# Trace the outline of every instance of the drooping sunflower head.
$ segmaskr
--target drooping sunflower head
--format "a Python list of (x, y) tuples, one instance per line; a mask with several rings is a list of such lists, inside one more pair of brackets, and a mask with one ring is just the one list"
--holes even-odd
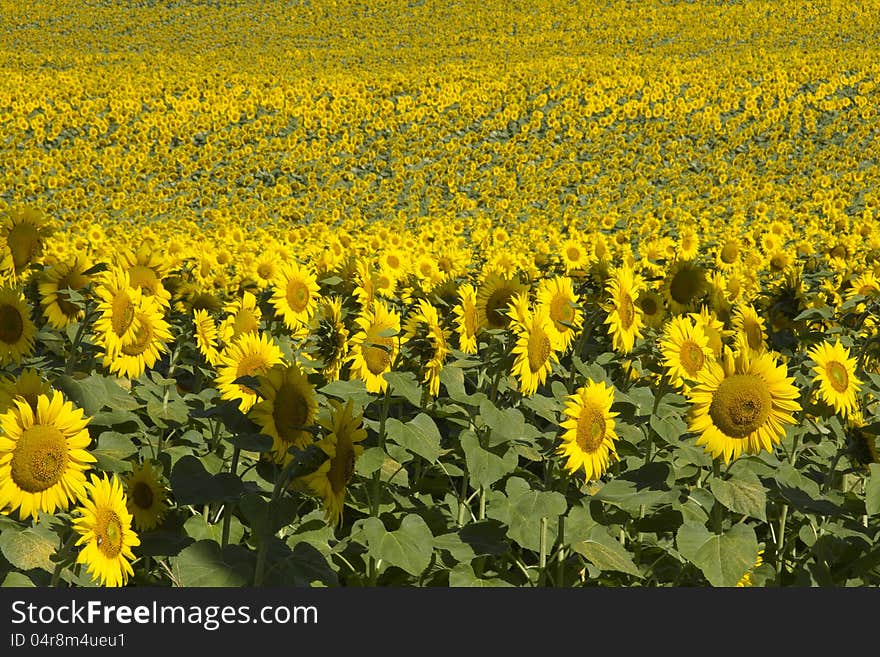
[(161, 522), (168, 509), (167, 500), (167, 490), (163, 481), (160, 467), (155, 467), (152, 462), (147, 460), (136, 466), (124, 479), (127, 507), (133, 518), (135, 527), (139, 531), (146, 531), (156, 528)]
[(87, 428), (89, 418), (84, 417), (82, 409), (76, 409), (71, 402), (65, 401), (61, 392), (53, 391), (48, 395), (38, 395), (35, 409), (22, 397), (15, 398), (12, 405), (0, 418), (2, 433), (0, 437), (0, 509), (9, 506), (12, 511), (17, 509), (21, 518), (37, 518), (39, 512), (54, 513), (57, 509), (67, 510), (72, 502), (84, 495), (85, 473), (97, 459), (86, 450), (92, 442)]
[(384, 374), (390, 370), (396, 359), (400, 348), (400, 333), (401, 327), (399, 314), (381, 301), (375, 299), (371, 307), (354, 320), (359, 330), (352, 337), (350, 358), (352, 375), (362, 380), (369, 392), (384, 392), (388, 386)]
[(193, 309), (193, 319), (196, 344), (199, 351), (209, 365), (214, 366), (218, 365), (220, 361), (219, 340), (217, 325), (207, 310), (201, 309)]
[(226, 315), (222, 320), (218, 328), (218, 333), (221, 341), (226, 345), (230, 344), (246, 333), (259, 332), (262, 315), (262, 311), (257, 303), (256, 298), (252, 293), (245, 291), (240, 297), (224, 306), (224, 311)]
[(29, 355), (34, 351), (35, 345), (36, 326), (31, 318), (31, 310), (26, 301), (22, 290), (18, 287), (5, 286), (0, 289), (0, 366), (12, 363), (19, 364), (22, 358)]
[(286, 463), (291, 458), (287, 451), (292, 447), (303, 449), (314, 440), (311, 430), (314, 424), (317, 411), (317, 404), (314, 387), (310, 382), (297, 363), (287, 365), (275, 365), (264, 374), (259, 376), (259, 395), (261, 399), (251, 408), (249, 415), (254, 422), (260, 426), (263, 433), (273, 438), (272, 455), (277, 463)]
[(449, 342), (445, 329), (441, 326), (437, 309), (428, 301), (424, 299), (419, 299), (416, 308), (407, 320), (405, 327), (403, 342), (409, 358), (423, 373), (423, 381), (428, 387), (428, 393), (435, 398), (439, 391), (440, 375), (449, 352)]
[(142, 297), (140, 306), (136, 312), (137, 328), (131, 337), (122, 341), (118, 350), (106, 349), (103, 362), (110, 372), (131, 378), (137, 378), (147, 370), (153, 368), (161, 355), (167, 351), (167, 346), (172, 340), (171, 327), (164, 317), (163, 308), (155, 297)]
[(475, 288), (467, 283), (463, 283), (458, 290), (459, 302), (454, 308), (456, 319), (456, 331), (458, 335), (459, 348), (463, 353), (472, 354), (477, 353), (477, 336), (481, 327), (479, 321), (479, 314), (477, 308), (477, 298)]
[(688, 317), (693, 320), (700, 327), (707, 337), (715, 358), (717, 360), (721, 359), (724, 352), (728, 347), (725, 343), (731, 332), (724, 328), (724, 325), (708, 307), (703, 305), (698, 313), (688, 313)]
[(564, 414), (566, 419), (560, 425), (564, 431), (558, 453), (567, 459), (564, 467), (571, 475), (583, 468), (587, 481), (598, 479), (606, 472), (609, 465), (617, 459), (615, 422), (613, 418), (618, 414), (610, 410), (614, 400), (614, 389), (603, 382), (598, 382), (588, 379), (585, 385), (567, 398)]
[(515, 295), (527, 290), (527, 286), (515, 277), (509, 278), (494, 272), (490, 272), (479, 287), (477, 294), (477, 310), (480, 326), (486, 329), (503, 329), (508, 327), (510, 320), (508, 313), (508, 306)]
[(76, 545), (82, 547), (76, 561), (86, 565), (87, 570), (94, 580), (103, 586), (113, 587), (124, 586), (133, 574), (131, 563), (136, 559), (131, 549), (141, 544), (140, 540), (132, 527), (132, 514), (128, 509), (126, 496), (122, 484), (116, 476), (108, 477), (105, 473), (101, 479), (93, 473), (86, 486), (88, 498), (82, 500), (82, 506), (79, 510), (80, 515), (74, 522), (74, 530), (81, 535)]
[(44, 250), (46, 241), (51, 235), (53, 231), (47, 216), (39, 209), (31, 207), (10, 208), (0, 219), (0, 269), (14, 279), (24, 274), (30, 265), (37, 263)]
[(217, 371), (216, 383), (222, 399), (234, 401), (238, 399), (240, 412), (247, 413), (258, 400), (258, 394), (256, 390), (242, 383), (235, 382), (242, 377), (256, 377), (267, 372), (273, 366), (283, 362), (283, 355), (280, 348), (270, 336), (261, 332), (249, 332), (241, 335), (224, 350)]
[(102, 273), (95, 292), (98, 298), (98, 315), (93, 325), (93, 331), (108, 353), (117, 353), (124, 343), (134, 340), (139, 327), (138, 312), (142, 304), (142, 294), (140, 289), (132, 287), (127, 271), (119, 267), (113, 267)]
[(735, 332), (735, 350), (747, 349), (757, 354), (764, 352), (767, 348), (766, 344), (767, 338), (764, 319), (760, 316), (753, 305), (747, 303), (737, 304), (734, 309), (731, 320), (732, 326)]
[(170, 306), (171, 294), (165, 287), (162, 281), (169, 271), (169, 267), (166, 257), (146, 243), (134, 251), (127, 250), (122, 252), (118, 259), (118, 265), (127, 272), (131, 287), (140, 290), (144, 296), (153, 297), (161, 306), (166, 307)]
[(321, 363), (321, 370), (326, 380), (330, 382), (338, 380), (342, 366), (348, 356), (349, 348), (349, 331), (344, 322), (343, 315), (342, 300), (338, 297), (331, 297), (321, 300), (316, 313), (312, 319), (310, 335), (314, 345), (313, 354)]
[(856, 359), (850, 356), (849, 349), (843, 346), (838, 339), (833, 343), (825, 341), (808, 349), (808, 356), (815, 364), (813, 368), (814, 374), (814, 383), (818, 384), (819, 392), (822, 399), (844, 417), (850, 416), (858, 411), (858, 397), (863, 382), (856, 376)]

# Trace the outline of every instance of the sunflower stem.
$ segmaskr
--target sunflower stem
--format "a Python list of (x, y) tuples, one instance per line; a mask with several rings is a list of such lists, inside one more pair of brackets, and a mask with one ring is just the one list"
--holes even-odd
[(544, 586), (547, 570), (547, 518), (546, 516), (541, 518), (539, 563), (539, 575), (538, 586)]
[(564, 586), (566, 552), (564, 540), (564, 524), (565, 516), (560, 516), (558, 522), (557, 541), (559, 545), (557, 552), (555, 583), (556, 588)]
[(784, 541), (785, 529), (789, 507), (787, 503), (784, 503), (781, 510), (779, 521), (779, 527), (776, 558), (777, 574), (777, 584), (781, 587), (784, 570)]
[(77, 332), (71, 345), (71, 353), (65, 368), (65, 374), (69, 376), (73, 373), (79, 356), (79, 348), (85, 333), (86, 328), (92, 315), (91, 307), (87, 307), (84, 315), (77, 329)]
[[(722, 513), (723, 512), (721, 504), (716, 500), (712, 510), (713, 516), (713, 526), (715, 534), (720, 536), (722, 533), (723, 518)], [(712, 476), (720, 480), (721, 478), (721, 468), (719, 460), (714, 458), (713, 463)]]
[(49, 586), (54, 589), (59, 586), (60, 578), (66, 562), (69, 553), (77, 540), (78, 534), (71, 529), (70, 532), (59, 549), (57, 555), (57, 560)]
[[(221, 541), (221, 547), (225, 548), (228, 544), (231, 524), (232, 512), (232, 504), (227, 504), (224, 509), (224, 514)], [(240, 448), (236, 446), (233, 451), (232, 459), (230, 467), (230, 471), (233, 476), (237, 476), (237, 470), (240, 454)]]
[[(384, 452), (385, 450), (386, 428), (386, 422), (389, 410), (391, 393), (391, 387), (389, 384), (386, 388), (380, 415), (378, 438), (378, 447)], [(381, 484), (381, 468), (374, 473), (371, 487), (370, 500), (371, 504), (370, 517), (378, 517), (380, 504)], [(375, 586), (378, 576), (378, 563), (374, 557), (370, 554), (368, 564), (368, 576), (370, 585)]]

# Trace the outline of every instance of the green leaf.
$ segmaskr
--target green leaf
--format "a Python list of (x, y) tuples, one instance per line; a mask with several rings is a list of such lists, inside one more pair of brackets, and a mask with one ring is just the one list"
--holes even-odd
[(384, 374), (386, 380), (391, 387), (392, 395), (405, 398), (409, 403), (417, 408), (421, 406), (422, 389), (414, 373), (409, 371), (391, 371)]
[(469, 406), (479, 406), (482, 402), (486, 400), (486, 395), (481, 392), (476, 392), (472, 394), (465, 393), (464, 374), (462, 369), (457, 367), (447, 366), (441, 370), (440, 377), (441, 384), (445, 386), (449, 399), (457, 403)]
[(55, 566), (51, 559), (58, 549), (59, 541), (57, 535), (45, 527), (35, 526), (19, 531), (13, 531), (5, 530), (0, 536), (0, 550), (9, 563), (20, 570), (26, 571), (38, 568), (52, 573)]
[(423, 412), (405, 424), (394, 418), (388, 419), (386, 425), (387, 435), (389, 439), (411, 452), (424, 458), (432, 464), (436, 462), (441, 452), (440, 444), (441, 436), (433, 420)]
[(227, 472), (223, 472), (215, 475), (208, 473), (200, 459), (190, 455), (180, 457), (173, 467), (169, 480), (176, 501), (179, 505), (196, 504), (205, 504), (215, 502), (223, 502), (235, 499), (241, 494), (243, 487), (239, 477)]
[(246, 549), (238, 545), (229, 545), (222, 549), (218, 543), (212, 540), (200, 540), (182, 550), (179, 555), (171, 559), (174, 578), (177, 584), (182, 587), (238, 587), (247, 586), (252, 583), (254, 568), (253, 555)]
[(232, 444), (242, 450), (259, 453), (269, 452), (272, 448), (273, 444), (273, 437), (260, 433), (248, 433), (246, 434), (234, 435), (228, 438)]
[(133, 410), (138, 408), (140, 404), (127, 390), (121, 387), (115, 377), (107, 377), (94, 373), (85, 378), (78, 379), (65, 375), (58, 377), (53, 383), (54, 387), (63, 391), (67, 397), (83, 410), (87, 416), (92, 416), (105, 407), (114, 410)]
[(687, 523), (680, 527), (676, 539), (679, 552), (701, 570), (712, 586), (721, 587), (734, 587), (746, 572), (754, 566), (759, 550), (757, 539), (753, 528), (744, 524), (735, 525), (722, 535), (711, 533), (704, 526)]
[(506, 475), (514, 471), (518, 462), (518, 457), (515, 451), (506, 446), (502, 446), (493, 451), (485, 449), (480, 445), (478, 437), (472, 431), (466, 430), (460, 433), (460, 442), (464, 451), (471, 485), (475, 489), (481, 487), (488, 488), (494, 483)]
[(710, 481), (710, 489), (717, 500), (724, 506), (734, 512), (746, 515), (766, 522), (766, 507), (767, 501), (765, 488), (757, 476), (753, 475), (749, 478), (742, 476), (725, 480), (713, 477)]
[(112, 472), (125, 472), (130, 471), (132, 466), (126, 459), (137, 451), (137, 447), (131, 437), (122, 434), (114, 431), (105, 431), (98, 436), (97, 447), (92, 452), (96, 458), (99, 469)]
[(617, 539), (609, 535), (607, 529), (602, 526), (595, 526), (589, 531), (589, 535), (585, 540), (571, 544), (571, 548), (583, 556), (592, 564), (601, 571), (616, 571), (642, 578), (642, 575), (633, 561), (629, 553), (620, 543)]
[(355, 405), (364, 408), (378, 397), (368, 392), (362, 380), (356, 379), (343, 381), (339, 380), (327, 384), (318, 390), (328, 396), (335, 397), (344, 401), (351, 399)]
[(510, 587), (514, 585), (501, 579), (497, 578), (493, 578), (483, 579), (476, 576), (470, 564), (466, 563), (459, 563), (449, 572), (449, 586), (460, 588), (487, 588)]
[(655, 415), (651, 415), (649, 422), (650, 426), (660, 438), (670, 445), (677, 445), (681, 442), (682, 438), (688, 431), (687, 424), (677, 415), (671, 414), (663, 417), (659, 417)]
[(609, 481), (593, 495), (593, 499), (598, 500), (616, 506), (633, 515), (639, 513), (642, 506), (648, 511), (654, 506), (663, 502), (668, 498), (668, 491), (660, 491), (642, 487), (636, 482), (620, 478)]
[(880, 464), (870, 464), (870, 475), (866, 481), (865, 498), (866, 513), (869, 515), (876, 515), (880, 510)]
[(547, 518), (546, 528), (548, 544), (552, 542), (556, 534), (559, 516), (565, 513), (567, 507), (565, 497), (557, 492), (544, 492), (531, 489), (526, 481), (518, 477), (512, 477), (506, 482), (506, 503), (501, 509), (491, 508), (489, 516), (509, 524), (508, 536), (523, 548), (536, 551), (540, 550), (542, 518)]
[(520, 440), (531, 440), (538, 432), (534, 427), (526, 423), (523, 415), (518, 409), (512, 408), (497, 409), (490, 401), (486, 400), (480, 404), (480, 415), (484, 423), (490, 430), (488, 442), (488, 447), (492, 447), (506, 442)]
[(509, 542), (506, 537), (506, 530), (502, 523), (494, 519), (488, 519), (467, 524), (459, 530), (458, 534), (462, 542), (468, 545), (476, 556), (483, 555), (501, 555), (509, 551)]
[(34, 582), (28, 577), (22, 573), (14, 571), (10, 571), (5, 577), (0, 587), (7, 588), (14, 588), (35, 587)]
[[(184, 524), (184, 529), (187, 535), (195, 541), (206, 540), (212, 540), (220, 544), (222, 537), (223, 518), (221, 518), (218, 522), (211, 524), (204, 515), (198, 514), (188, 518)], [(234, 516), (230, 519), (230, 523), (229, 544), (238, 544), (244, 535), (244, 527), (239, 519)]]
[(389, 532), (379, 518), (373, 517), (367, 518), (363, 525), (369, 552), (376, 559), (381, 559), (391, 565), (401, 568), (413, 576), (419, 576), (430, 563), (433, 550), (433, 535), (424, 520), (418, 515), (410, 514), (404, 517), (399, 529)]

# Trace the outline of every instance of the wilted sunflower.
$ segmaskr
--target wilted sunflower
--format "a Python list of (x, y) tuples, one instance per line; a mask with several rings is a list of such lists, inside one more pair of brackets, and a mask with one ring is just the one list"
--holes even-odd
[(338, 380), (342, 366), (349, 352), (349, 332), (344, 323), (342, 315), (342, 300), (338, 297), (324, 298), (319, 302), (318, 309), (312, 319), (311, 336), (315, 345), (314, 354), (321, 363), (321, 371), (326, 381), (331, 382)]
[(615, 443), (618, 437), (615, 428), (614, 417), (618, 414), (610, 411), (614, 400), (614, 389), (602, 382), (595, 382), (588, 378), (586, 384), (567, 398), (564, 414), (566, 418), (560, 425), (565, 431), (562, 436), (562, 442), (557, 451), (567, 459), (564, 467), (571, 475), (583, 467), (587, 481), (600, 478), (606, 471), (609, 465), (618, 458)]
[(124, 481), (127, 501), (127, 509), (132, 514), (135, 525), (138, 531), (147, 531), (153, 529), (159, 525), (168, 509), (166, 488), (161, 478), (161, 471), (153, 466), (150, 461), (146, 461), (134, 467), (131, 473), (126, 476)]
[(458, 335), (459, 350), (467, 354), (475, 354), (477, 350), (477, 335), (480, 328), (477, 305), (476, 291), (472, 285), (465, 283), (458, 288), (459, 302), (453, 309), (456, 317), (456, 331)]
[(520, 392), (526, 396), (534, 394), (539, 386), (543, 384), (552, 369), (553, 363), (558, 362), (557, 348), (554, 344), (553, 325), (546, 308), (540, 307), (531, 312), (527, 310), (525, 316), (514, 324), (514, 332), (517, 340), (512, 352), (515, 357), (512, 372), (518, 379)]
[(708, 338), (698, 324), (688, 317), (678, 316), (666, 323), (663, 336), (659, 342), (660, 348), (669, 379), (672, 385), (678, 388), (685, 386), (689, 382), (697, 381), (709, 362), (714, 361), (714, 355), (709, 343)]
[(167, 351), (167, 344), (173, 340), (170, 326), (163, 316), (162, 307), (155, 297), (142, 297), (140, 307), (136, 310), (137, 328), (132, 338), (123, 340), (119, 349), (115, 353), (107, 350), (103, 358), (103, 364), (112, 373), (130, 378), (137, 378), (147, 370), (153, 368), (161, 355)]
[(0, 381), (0, 415), (13, 407), (13, 399), (21, 398), (31, 406), (32, 410), (36, 411), (37, 401), (40, 395), (50, 395), (52, 390), (50, 384), (42, 377), (38, 371), (32, 368), (26, 368), (16, 377), (4, 376)]
[(345, 405), (334, 399), (329, 399), (330, 406), (329, 419), (325, 416), (320, 419), (320, 424), (328, 433), (316, 444), (328, 457), (316, 471), (302, 478), (303, 483), (322, 498), (327, 523), (337, 527), (341, 521), (345, 503), (346, 489), (354, 473), (357, 458), (363, 453), (364, 449), (360, 443), (366, 438), (367, 434), (362, 421), (362, 412), (355, 413), (352, 400), (348, 400)]
[(575, 337), (583, 327), (583, 312), (579, 306), (579, 300), (577, 295), (574, 291), (571, 279), (567, 277), (557, 276), (550, 279), (542, 280), (538, 286), (537, 293), (537, 301), (538, 305), (546, 308), (552, 323), (555, 343), (560, 352), (565, 353), (570, 347)]
[(423, 381), (428, 387), (428, 393), (435, 398), (439, 392), (440, 374), (449, 351), (446, 332), (441, 325), (436, 308), (427, 300), (419, 299), (417, 309), (408, 319), (405, 327), (404, 340), (407, 351), (423, 372)]
[(214, 320), (206, 310), (198, 309), (193, 309), (193, 320), (195, 332), (195, 337), (197, 348), (209, 365), (214, 366), (218, 365), (220, 361), (218, 330)]
[(517, 277), (508, 278), (491, 271), (486, 277), (478, 289), (476, 306), (480, 327), (487, 329), (506, 329), (510, 321), (508, 313), (508, 305), (514, 296), (528, 289)]
[(699, 264), (689, 260), (676, 260), (670, 269), (662, 284), (663, 293), (670, 311), (674, 315), (683, 314), (695, 310), (706, 295), (708, 289), (705, 271)]
[(78, 255), (66, 262), (59, 262), (49, 267), (39, 275), (38, 291), (44, 315), (48, 324), (54, 328), (63, 329), (72, 323), (81, 320), (84, 314), (84, 310), (81, 304), (74, 303), (71, 299), (69, 289), (83, 296), (92, 279), (83, 273), (89, 269), (89, 264), (83, 256)]
[(46, 240), (53, 232), (46, 216), (42, 211), (31, 207), (9, 209), (0, 219), (0, 270), (15, 280), (32, 264), (36, 263), (43, 251)]
[(642, 310), (635, 304), (643, 287), (642, 279), (625, 265), (613, 270), (606, 286), (606, 290), (610, 296), (608, 314), (604, 322), (609, 325), (609, 333), (612, 338), (613, 348), (625, 354), (632, 350), (636, 339), (642, 337)]
[(271, 301), (275, 309), (282, 317), (286, 327), (290, 330), (296, 330), (309, 322), (317, 306), (319, 294), (319, 287), (315, 276), (307, 267), (296, 262), (288, 262), (283, 264), (275, 283)]
[(258, 393), (261, 399), (250, 409), (249, 416), (261, 429), (262, 433), (273, 438), (272, 455), (275, 461), (282, 464), (289, 460), (288, 450), (293, 447), (303, 450), (313, 439), (310, 429), (314, 423), (317, 412), (317, 404), (314, 387), (297, 364), (276, 365), (258, 377), (259, 383)]
[(56, 509), (67, 510), (71, 502), (83, 497), (86, 481), (84, 472), (97, 460), (86, 449), (92, 440), (87, 429), (89, 418), (83, 417), (83, 410), (74, 408), (71, 402), (65, 401), (61, 392), (54, 391), (49, 395), (38, 395), (35, 411), (23, 398), (14, 399), (13, 404), (0, 418), (0, 426), (3, 434), (0, 438), (0, 510), (9, 505), (11, 511), (18, 509), (20, 518), (37, 518), (39, 512), (54, 513)]
[(698, 434), (697, 444), (702, 445), (715, 458), (721, 457), (727, 462), (744, 454), (758, 454), (762, 450), (772, 451), (775, 445), (779, 444), (784, 433), (784, 425), (796, 423), (792, 413), (802, 409), (797, 401), (800, 392), (793, 384), (793, 378), (787, 377), (785, 366), (776, 364), (771, 354), (767, 352), (757, 355), (744, 351), (732, 356), (727, 354), (722, 362), (712, 362), (704, 373), (699, 384), (687, 391), (692, 405), (689, 420), (689, 430)]
[(239, 409), (246, 414), (258, 400), (257, 391), (246, 385), (234, 382), (238, 379), (246, 376), (255, 377), (265, 373), (273, 366), (283, 362), (283, 355), (281, 350), (271, 337), (260, 332), (249, 332), (241, 335), (224, 350), (217, 371), (216, 384), (222, 400), (239, 400)]
[(110, 479), (105, 472), (101, 478), (92, 473), (90, 482), (86, 483), (88, 499), (83, 499), (79, 517), (74, 522), (74, 528), (81, 536), (75, 545), (82, 547), (76, 561), (86, 565), (87, 570), (94, 580), (103, 586), (116, 587), (125, 585), (134, 572), (130, 563), (136, 560), (131, 548), (140, 545), (139, 537), (131, 528), (132, 516), (127, 507), (127, 500), (122, 485), (115, 474)]
[(383, 374), (391, 370), (399, 351), (400, 316), (382, 301), (374, 300), (373, 305), (354, 320), (360, 330), (354, 334), (351, 340), (351, 376), (362, 380), (369, 392), (384, 393), (388, 384)]
[(808, 357), (816, 363), (813, 369), (815, 373), (814, 382), (818, 383), (820, 395), (824, 401), (833, 407), (835, 411), (846, 417), (858, 411), (858, 396), (862, 382), (856, 375), (856, 360), (850, 357), (849, 349), (836, 340), (834, 345), (827, 341), (812, 347), (808, 350)]
[(11, 363), (19, 364), (24, 356), (30, 355), (35, 348), (34, 340), (36, 328), (31, 318), (31, 311), (20, 288), (7, 286), (0, 289), (0, 365), (5, 365)]

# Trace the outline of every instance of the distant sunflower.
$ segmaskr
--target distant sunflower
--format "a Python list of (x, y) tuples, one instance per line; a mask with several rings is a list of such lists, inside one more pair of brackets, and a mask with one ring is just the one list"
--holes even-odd
[(0, 269), (15, 281), (32, 264), (36, 263), (42, 254), (46, 241), (53, 232), (47, 217), (41, 210), (30, 207), (9, 209), (0, 219)]
[(65, 401), (61, 392), (53, 391), (50, 395), (38, 395), (35, 411), (23, 398), (14, 399), (13, 404), (0, 418), (0, 510), (9, 506), (11, 511), (18, 509), (20, 518), (37, 518), (40, 511), (52, 514), (57, 510), (67, 511), (71, 502), (84, 496), (86, 480), (85, 473), (97, 459), (86, 450), (92, 440), (86, 427), (90, 418), (83, 417), (83, 409), (75, 409), (71, 402)]
[(81, 320), (85, 314), (81, 304), (77, 304), (71, 301), (69, 289), (83, 296), (92, 278), (82, 273), (88, 270), (89, 264), (83, 256), (78, 255), (65, 262), (59, 262), (49, 267), (40, 274), (38, 285), (38, 291), (43, 312), (48, 324), (54, 328), (63, 330), (72, 323)]
[(199, 309), (193, 309), (193, 319), (196, 344), (199, 351), (209, 365), (214, 366), (218, 365), (220, 361), (220, 357), (218, 331), (217, 327), (213, 319), (209, 314), (207, 310)]
[(276, 281), (271, 299), (273, 305), (277, 312), (281, 315), (286, 326), (290, 330), (295, 330), (309, 322), (317, 306), (319, 294), (319, 287), (315, 276), (307, 267), (295, 262), (288, 262), (283, 265)]
[(708, 289), (705, 271), (701, 266), (690, 260), (677, 260), (671, 267), (664, 280), (662, 287), (668, 308), (673, 315), (677, 315), (694, 311), (707, 293)]
[(557, 276), (550, 279), (543, 279), (537, 288), (537, 301), (538, 305), (546, 308), (552, 322), (555, 343), (560, 352), (565, 353), (570, 347), (575, 337), (581, 330), (583, 326), (583, 312), (579, 306), (579, 300), (577, 295), (574, 291), (571, 279), (567, 277)]
[(283, 357), (281, 350), (270, 336), (259, 332), (249, 332), (243, 334), (224, 350), (217, 371), (216, 383), (221, 398), (225, 400), (238, 400), (240, 412), (247, 413), (258, 400), (257, 391), (246, 385), (234, 382), (238, 379), (246, 376), (255, 377), (265, 373), (276, 364), (282, 363)]
[(252, 277), (255, 282), (258, 289), (265, 289), (276, 281), (280, 273), (280, 266), (274, 254), (264, 254), (254, 262), (252, 270), (253, 275)]
[(858, 410), (858, 396), (862, 382), (856, 375), (856, 360), (850, 357), (849, 349), (836, 340), (834, 345), (827, 341), (812, 347), (808, 350), (808, 357), (816, 363), (813, 369), (815, 373), (814, 382), (819, 383), (819, 391), (823, 400), (834, 408), (835, 412), (839, 413), (844, 417), (850, 416)]
[(7, 286), (0, 289), (0, 366), (12, 363), (19, 364), (22, 358), (29, 355), (34, 351), (36, 328), (31, 318), (31, 311), (20, 288)]
[(606, 472), (609, 465), (618, 458), (615, 443), (618, 437), (615, 428), (614, 418), (618, 414), (610, 411), (614, 400), (614, 389), (602, 382), (595, 382), (588, 378), (585, 385), (567, 398), (564, 413), (566, 418), (560, 425), (564, 431), (558, 453), (567, 458), (564, 468), (572, 475), (583, 467), (587, 481), (598, 479)]
[(546, 308), (541, 307), (523, 317), (515, 326), (516, 343), (512, 352), (515, 357), (512, 373), (518, 379), (520, 392), (527, 397), (534, 394), (539, 386), (543, 384), (551, 370), (554, 362), (558, 362), (558, 354), (553, 342), (554, 334), (554, 327)]
[(161, 522), (168, 509), (167, 502), (167, 491), (161, 477), (161, 471), (153, 466), (150, 461), (144, 461), (141, 465), (136, 465), (124, 480), (128, 510), (132, 515), (137, 531), (146, 531), (156, 528)]
[(436, 308), (428, 300), (420, 299), (416, 310), (406, 322), (404, 337), (404, 341), (409, 352), (423, 372), (423, 381), (428, 387), (428, 393), (435, 398), (439, 392), (440, 375), (449, 352), (448, 339), (446, 332), (440, 323), (439, 316)]
[(589, 250), (585, 247), (582, 241), (575, 238), (569, 238), (564, 241), (560, 247), (560, 254), (564, 271), (567, 274), (588, 269), (591, 262), (591, 258)]
[(507, 328), (511, 318), (507, 315), (508, 305), (515, 295), (527, 290), (527, 286), (520, 282), (516, 277), (510, 278), (502, 276), (492, 271), (484, 280), (477, 291), (477, 303), (476, 307), (480, 326), (485, 329), (502, 329)]
[(723, 271), (730, 269), (739, 264), (741, 257), (741, 245), (739, 239), (735, 237), (729, 237), (720, 244), (715, 255), (715, 263), (717, 267)]
[(608, 311), (608, 315), (604, 323), (608, 324), (614, 348), (624, 354), (632, 351), (636, 339), (642, 337), (642, 310), (635, 304), (643, 286), (642, 279), (629, 268), (624, 266), (612, 271), (611, 277), (607, 283), (606, 289), (610, 296)]
[(680, 316), (672, 319), (665, 325), (664, 333), (659, 343), (664, 365), (667, 371), (671, 384), (679, 389), (689, 382), (699, 381), (699, 376), (705, 369), (708, 363), (715, 359), (707, 337), (700, 326), (688, 317)]
[(712, 362), (704, 373), (699, 384), (687, 391), (692, 405), (689, 420), (689, 430), (699, 435), (697, 444), (702, 445), (713, 458), (723, 458), (727, 463), (743, 454), (757, 454), (764, 450), (771, 451), (779, 444), (784, 433), (784, 425), (796, 423), (792, 413), (802, 410), (798, 402), (799, 391), (787, 373), (784, 365), (777, 365), (769, 352), (755, 355), (749, 352), (741, 352), (734, 356), (726, 356), (721, 363)]
[(249, 416), (261, 429), (262, 433), (273, 438), (272, 455), (276, 462), (285, 463), (289, 458), (288, 451), (292, 446), (302, 450), (314, 439), (309, 428), (313, 426), (317, 412), (317, 404), (314, 387), (309, 381), (298, 365), (294, 363), (290, 365), (276, 365), (257, 378), (260, 382), (258, 392), (261, 399), (250, 409)]
[(477, 335), (480, 328), (476, 292), (472, 285), (465, 283), (458, 288), (459, 303), (453, 308), (456, 318), (456, 331), (458, 335), (459, 350), (467, 354), (475, 354), (477, 350)]
[(159, 305), (166, 308), (170, 306), (171, 294), (165, 287), (162, 281), (169, 269), (166, 257), (147, 244), (140, 246), (135, 252), (125, 251), (120, 254), (118, 262), (121, 267), (126, 270), (131, 287), (140, 290), (145, 297), (153, 297)]
[(349, 332), (344, 323), (342, 313), (342, 300), (338, 297), (324, 298), (319, 302), (318, 309), (312, 319), (311, 335), (315, 346), (314, 354), (321, 363), (321, 371), (324, 377), (329, 383), (339, 379), (341, 369), (348, 355), (349, 349)]
[(83, 499), (79, 517), (74, 522), (74, 528), (81, 536), (75, 545), (82, 547), (76, 561), (86, 565), (87, 570), (94, 580), (103, 586), (113, 587), (124, 586), (133, 572), (131, 564), (135, 559), (132, 548), (140, 545), (140, 540), (132, 528), (132, 516), (127, 507), (127, 499), (122, 485), (115, 474), (110, 479), (105, 472), (102, 479), (93, 473), (87, 485), (88, 499)]
[(383, 375), (390, 370), (396, 359), (400, 348), (400, 316), (382, 301), (374, 300), (373, 305), (354, 320), (359, 329), (352, 337), (350, 354), (351, 376), (362, 380), (369, 392), (384, 393), (387, 387), (387, 382)]
[(143, 297), (140, 306), (136, 311), (137, 328), (132, 338), (123, 341), (118, 351), (114, 352), (106, 350), (102, 363), (110, 372), (133, 379), (137, 378), (147, 370), (153, 368), (161, 355), (167, 351), (167, 344), (173, 340), (169, 324), (164, 318), (161, 305), (155, 297)]
[(316, 471), (302, 478), (303, 483), (321, 497), (327, 521), (331, 526), (338, 526), (342, 519), (347, 487), (353, 476), (357, 459), (365, 451), (361, 443), (368, 435), (363, 427), (362, 412), (355, 412), (352, 401), (348, 400), (345, 405), (334, 399), (328, 399), (331, 406), (329, 417), (321, 417), (320, 424), (328, 433), (316, 444), (328, 457)]

